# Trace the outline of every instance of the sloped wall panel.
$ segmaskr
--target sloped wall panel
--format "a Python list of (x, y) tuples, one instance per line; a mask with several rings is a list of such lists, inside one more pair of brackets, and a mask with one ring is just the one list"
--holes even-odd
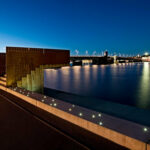
[(70, 51), (68, 50), (49, 49), (32, 48), (14, 47), (6, 47), (6, 64), (7, 82), (7, 86), (10, 86), (16, 84), (17, 81), (21, 80), (21, 78), (31, 73), (31, 70), (35, 70), (35, 68), (41, 66), (39, 65), (56, 64), (69, 64), (70, 56)]

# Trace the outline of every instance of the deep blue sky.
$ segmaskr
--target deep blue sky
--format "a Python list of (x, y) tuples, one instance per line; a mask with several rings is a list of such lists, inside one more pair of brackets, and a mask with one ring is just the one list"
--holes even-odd
[(0, 0), (0, 51), (4, 51), (4, 46), (19, 46), (36, 47), (55, 48), (70, 49), (72, 54), (74, 54), (75, 49), (79, 49), (79, 54), (84, 54), (87, 49), (91, 55), (95, 51), (98, 53), (100, 53), (106, 49), (111, 53), (134, 54), (142, 53), (146, 51), (150, 52), (150, 0)]

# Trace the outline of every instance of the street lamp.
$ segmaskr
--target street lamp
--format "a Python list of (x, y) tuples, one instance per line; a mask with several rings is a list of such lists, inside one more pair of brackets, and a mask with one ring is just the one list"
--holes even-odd
[(147, 52), (145, 52), (144, 55), (148, 56), (150, 54)]

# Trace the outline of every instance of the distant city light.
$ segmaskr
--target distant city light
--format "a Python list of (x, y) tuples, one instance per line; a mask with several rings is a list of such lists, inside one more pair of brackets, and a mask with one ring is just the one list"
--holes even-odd
[(148, 56), (150, 54), (147, 52), (145, 52), (144, 55)]

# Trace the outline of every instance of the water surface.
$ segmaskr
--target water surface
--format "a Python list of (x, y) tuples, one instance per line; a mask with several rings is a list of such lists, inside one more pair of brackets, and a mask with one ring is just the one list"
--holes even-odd
[[(146, 62), (147, 63), (124, 63), (117, 65), (102, 65), (84, 66), (64, 67), (60, 69), (49, 69), (45, 70), (44, 75), (44, 87), (58, 90), (75, 94), (85, 96), (91, 97), (100, 99), (113, 102), (132, 106), (146, 109), (150, 109), (150, 64)], [(88, 99), (87, 102), (88, 104)]]

